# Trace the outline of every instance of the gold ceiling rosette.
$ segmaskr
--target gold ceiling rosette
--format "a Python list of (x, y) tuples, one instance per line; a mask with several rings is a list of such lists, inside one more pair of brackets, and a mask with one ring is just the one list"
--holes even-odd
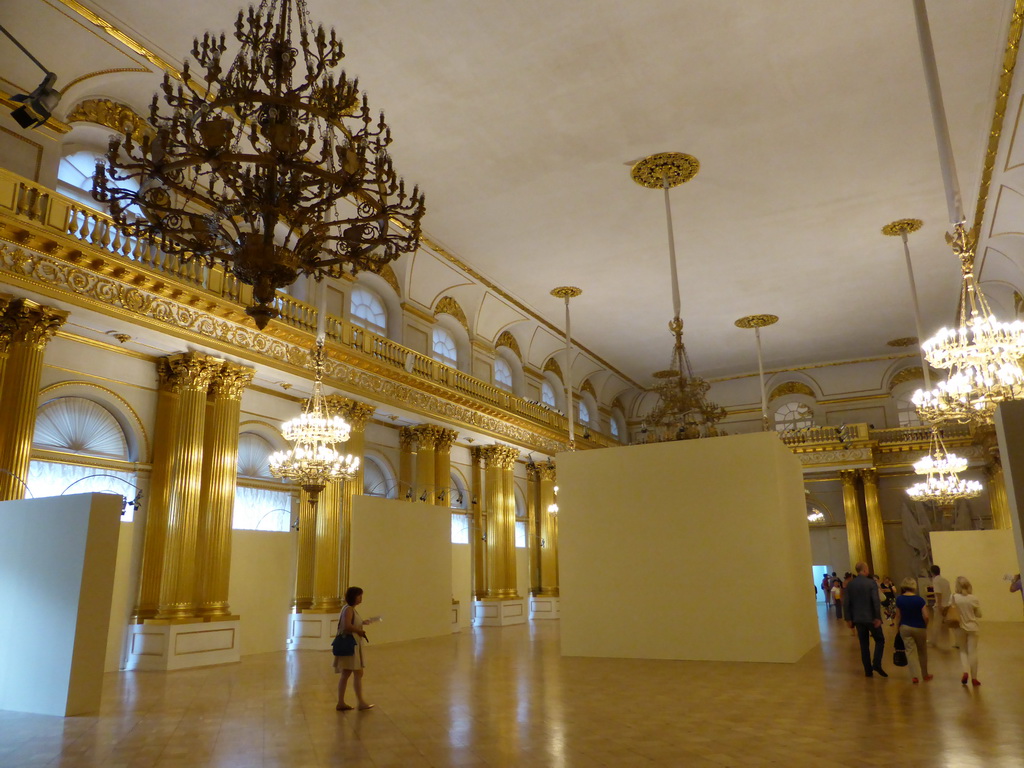
[(345, 53), (334, 32), (311, 24), (304, 0), (263, 0), (259, 7), (238, 13), (233, 36), (241, 46), (230, 60), (225, 36), (206, 33), (194, 42), (191, 55), (204, 72), (205, 88), (193, 80), (187, 60), (179, 82), (166, 75), (160, 92), (154, 95), (148, 118), (154, 134), (113, 138), (105, 163), (98, 165), (92, 195), (109, 206), (113, 219), (132, 236), (147, 239), (184, 260), (198, 260), (209, 265), (221, 262), (254, 292), (254, 304), (246, 309), (261, 329), (279, 313), (274, 306), (275, 292), (305, 274), (320, 278), (379, 267), (418, 247), (425, 198), (415, 186), (410, 192), (395, 170), (388, 152), (392, 134), (382, 115), (374, 116), (356, 81), (337, 69)]

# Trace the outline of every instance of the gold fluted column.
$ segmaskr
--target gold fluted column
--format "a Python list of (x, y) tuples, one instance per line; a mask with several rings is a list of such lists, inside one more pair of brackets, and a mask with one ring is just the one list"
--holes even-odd
[(9, 294), (0, 293), (0, 392), (2, 392), (2, 388), (4, 377), (4, 372), (9, 352), (9, 348), (11, 340), (13, 327), (11, 323), (7, 321), (5, 317), (8, 310), (15, 297)]
[(415, 428), (418, 444), (416, 463), (416, 484), (414, 490), (415, 500), (424, 501), (430, 504), (436, 504), (435, 479), (435, 447), (441, 428), (431, 425), (422, 425)]
[(435, 491), (432, 495), (436, 505), (444, 507), (450, 507), (451, 474), (451, 464), (450, 455), (451, 449), (458, 435), (456, 431), (448, 429), (440, 428), (435, 439), (434, 462), (434, 483)]
[(872, 572), (880, 576), (888, 575), (888, 562), (884, 527), (878, 492), (878, 482), (877, 469), (862, 469), (862, 475), (864, 486), (865, 509), (867, 518)]
[(471, 528), (470, 539), (473, 568), (473, 593), (475, 598), (482, 599), (486, 594), (486, 562), (487, 556), (485, 534), (486, 515), (485, 514), (486, 498), (484, 490), (484, 480), (482, 466), (484, 460), (482, 447), (473, 447), (470, 452), (471, 460), (470, 495)]
[(399, 461), (399, 478), (397, 499), (411, 501), (415, 500), (413, 481), (414, 461), (416, 445), (416, 433), (413, 427), (402, 427), (399, 431), (400, 456)]
[(2, 390), (0, 388), (0, 501), (23, 499), (30, 458), (45, 347), (66, 320), (69, 313), (19, 297), (9, 303), (0, 321), (4, 328), (7, 350)]
[(149, 500), (147, 506), (138, 596), (133, 618), (140, 620), (156, 617), (159, 606), (164, 547), (166, 539), (171, 467), (174, 456), (172, 449), (176, 442), (178, 395), (173, 385), (171, 368), (167, 358), (160, 358), (156, 364), (159, 379)]
[(487, 534), (486, 591), (485, 599), (519, 599), (516, 583), (515, 540), (515, 507), (512, 475), (518, 452), (514, 447), (495, 445), (482, 448), (485, 469), (486, 525)]
[(197, 558), (198, 566), (196, 600), (199, 615), (205, 617), (230, 617), (229, 592), (232, 524), (237, 474), (239, 426), (242, 394), (253, 378), (255, 369), (226, 361), (213, 376), (209, 389), (204, 442), (200, 524), (197, 542)]
[(207, 392), (212, 377), (224, 363), (199, 352), (189, 352), (170, 356), (167, 360), (170, 370), (171, 385), (178, 394), (174, 440), (170, 450), (167, 515), (157, 619), (193, 618), (196, 614), (195, 596), (197, 572), (196, 547), (198, 538)]
[(985, 469), (989, 480), (989, 496), (993, 528), (995, 529), (1008, 530), (1012, 529), (1012, 520), (1006, 488), (1004, 475), (999, 456), (993, 456), (993, 463)]
[(317, 507), (310, 502), (309, 492), (300, 489), (298, 501), (298, 547), (295, 595), (292, 607), (299, 612), (312, 607), (314, 590), (314, 573), (317, 517), (316, 513)]
[(540, 505), (539, 514), (541, 523), (540, 532), (542, 544), (540, 552), (540, 587), (537, 594), (543, 596), (557, 597), (559, 593), (557, 566), (557, 539), (556, 518), (547, 510), (555, 502), (556, 466), (551, 461), (537, 466), (540, 477)]
[(363, 464), (365, 457), (365, 428), (375, 410), (375, 406), (334, 395), (325, 397), (329, 414), (340, 416), (348, 422), (351, 428), (349, 440), (339, 448), (340, 452), (349, 454), (359, 459), (358, 470), (352, 479), (343, 483), (341, 491), (340, 526), (341, 539), (340, 560), (340, 582), (342, 589), (339, 595), (349, 586), (351, 530), (351, 519), (354, 496), (363, 494), (364, 477)]
[(529, 559), (529, 575), (528, 584), (530, 593), (535, 595), (539, 593), (540, 579), (541, 535), (540, 531), (541, 521), (538, 512), (540, 500), (539, 472), (536, 464), (531, 461), (526, 465), (527, 483), (527, 540)]
[(342, 547), (341, 532), (341, 508), (342, 482), (329, 482), (319, 496), (316, 512), (314, 570), (314, 586), (311, 610), (322, 612), (338, 612), (341, 608), (341, 551)]
[(861, 521), (860, 508), (856, 483), (857, 475), (857, 470), (841, 470), (839, 474), (842, 482), (844, 510), (850, 560), (849, 568), (852, 572), (854, 565), (858, 562), (867, 562), (868, 560), (864, 537), (863, 526)]

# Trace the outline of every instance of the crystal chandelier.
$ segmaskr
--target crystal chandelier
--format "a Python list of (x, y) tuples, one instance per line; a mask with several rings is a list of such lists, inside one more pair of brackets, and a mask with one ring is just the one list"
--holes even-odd
[(942, 506), (952, 506), (957, 500), (977, 497), (983, 491), (980, 482), (960, 478), (958, 474), (967, 468), (967, 460), (947, 451), (938, 428), (932, 427), (930, 445), (928, 454), (913, 465), (917, 474), (926, 476), (923, 482), (918, 483), (908, 488), (907, 493), (914, 501), (930, 501)]
[(322, 390), (322, 380), (325, 368), (323, 339), (320, 338), (312, 355), (312, 361), (315, 375), (312, 395), (306, 403), (302, 414), (282, 426), (282, 435), (294, 445), (291, 450), (273, 453), (269, 460), (272, 476), (292, 480), (308, 493), (312, 504), (316, 504), (319, 494), (329, 482), (353, 479), (359, 468), (359, 458), (351, 455), (341, 455), (335, 446), (348, 440), (350, 433), (350, 425), (338, 416), (330, 416)]
[(234, 35), (241, 47), (227, 64), (225, 36), (207, 33), (194, 41), (191, 55), (204, 71), (205, 88), (191, 78), (187, 60), (178, 84), (168, 75), (151, 103), (149, 121), (156, 131), (153, 136), (113, 138), (105, 162), (97, 166), (92, 196), (109, 206), (112, 217), (129, 235), (151, 241), (185, 261), (196, 259), (211, 266), (220, 261), (241, 281), (253, 287), (254, 303), (246, 309), (261, 329), (279, 314), (273, 305), (276, 290), (294, 282), (300, 274), (337, 277), (344, 271), (375, 270), (418, 246), (425, 199), (416, 187), (410, 193), (396, 173), (387, 150), (392, 137), (382, 115), (375, 119), (356, 82), (337, 69), (345, 53), (334, 32), (311, 26), (305, 0), (264, 0), (258, 8), (238, 13)]
[(669, 193), (669, 189), (689, 181), (699, 170), (699, 161), (690, 155), (679, 153), (659, 153), (641, 160), (632, 166), (631, 176), (635, 183), (646, 188), (663, 189), (668, 231), (670, 267), (674, 315), (668, 326), (674, 338), (670, 367), (653, 375), (659, 382), (651, 389), (658, 394), (658, 402), (644, 419), (643, 432), (653, 428), (655, 440), (662, 441), (690, 439), (715, 436), (721, 434), (715, 425), (727, 415), (725, 409), (705, 399), (711, 386), (704, 379), (694, 376), (683, 341), (683, 322), (680, 315), (681, 305)]

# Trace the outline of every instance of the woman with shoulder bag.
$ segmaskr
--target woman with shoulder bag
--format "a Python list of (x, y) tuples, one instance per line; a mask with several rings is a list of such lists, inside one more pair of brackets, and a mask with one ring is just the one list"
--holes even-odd
[(959, 620), (959, 624), (955, 630), (963, 672), (961, 680), (962, 685), (967, 685), (969, 676), (974, 686), (980, 686), (981, 682), (977, 679), (979, 624), (977, 620), (982, 615), (978, 598), (973, 595), (973, 587), (967, 578), (960, 576), (955, 581), (954, 592), (951, 597), (951, 606), (956, 608)]
[(346, 656), (334, 656), (334, 669), (341, 674), (338, 686), (338, 700), (336, 711), (349, 711), (355, 708), (345, 702), (346, 689), (349, 677), (354, 677), (353, 685), (357, 699), (357, 708), (362, 711), (374, 707), (363, 698), (362, 679), (365, 666), (363, 652), (367, 639), (363, 628), (364, 622), (355, 608), (362, 602), (363, 590), (358, 587), (349, 587), (345, 594), (345, 605), (342, 609), (339, 619), (339, 635), (347, 634), (356, 638), (354, 654)]
[(912, 683), (917, 684), (922, 676), (925, 681), (931, 680), (934, 676), (928, 673), (927, 652), (927, 626), (931, 616), (925, 600), (917, 594), (918, 590), (917, 580), (909, 576), (901, 583), (900, 596), (895, 599), (895, 619), (899, 635), (903, 640), (912, 678)]

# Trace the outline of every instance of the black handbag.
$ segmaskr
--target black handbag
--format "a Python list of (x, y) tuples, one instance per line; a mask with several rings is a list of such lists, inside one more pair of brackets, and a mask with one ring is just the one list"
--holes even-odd
[(905, 645), (902, 637), (898, 632), (894, 639), (893, 665), (899, 667), (903, 667), (908, 665), (908, 660), (906, 654)]
[(351, 634), (338, 634), (332, 642), (332, 647), (333, 655), (342, 657), (353, 656), (357, 645), (357, 641), (355, 636)]

